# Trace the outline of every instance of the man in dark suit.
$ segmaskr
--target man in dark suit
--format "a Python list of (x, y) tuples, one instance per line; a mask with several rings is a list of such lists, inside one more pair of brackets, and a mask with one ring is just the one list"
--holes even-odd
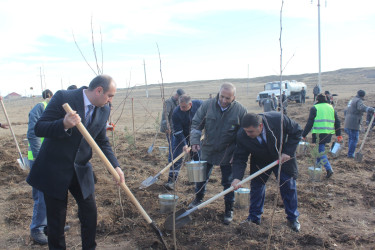
[[(91, 135), (120, 176), (120, 182), (124, 181), (124, 175), (112, 150), (106, 135), (106, 122), (110, 113), (109, 104), (116, 92), (116, 84), (110, 76), (104, 75), (99, 75), (92, 80), (89, 86), (74, 90), (63, 90), (55, 93), (35, 127), (36, 136), (45, 138), (38, 155), (27, 179), (28, 183), (44, 193), (47, 211), (48, 243), (50, 249), (66, 249), (64, 227), (66, 219), (68, 189), (78, 203), (78, 214), (81, 224), (82, 249), (95, 249), (96, 245), (95, 239), (96, 235), (97, 213), (94, 191), (94, 179), (92, 166), (89, 161), (92, 156), (92, 149), (75, 126), (82, 121)], [(62, 107), (63, 103), (68, 103), (74, 111), (67, 114)]]
[[(287, 216), (288, 226), (297, 233), (300, 229), (300, 224), (298, 220), (299, 213), (297, 209), (297, 200), (296, 179), (298, 174), (297, 163), (295, 156), (296, 149), (301, 138), (302, 130), (298, 123), (292, 120), (285, 115), (282, 118), (281, 113), (275, 112), (269, 112), (259, 115), (251, 113), (244, 116), (241, 122), (241, 128), (237, 134), (237, 144), (234, 152), (232, 168), (233, 176), (232, 186), (236, 189), (240, 187), (238, 184), (243, 177), (250, 153), (250, 175), (279, 158), (278, 153), (281, 140), (282, 146), (281, 162), (283, 162), (280, 174), (280, 191)], [(251, 222), (260, 225), (261, 219), (265, 197), (265, 184), (272, 172), (277, 176), (278, 174), (278, 166), (277, 166), (256, 177), (251, 181), (250, 202), (249, 216), (245, 221)], [(283, 119), (283, 137), (280, 141), (281, 133), (281, 119)]]

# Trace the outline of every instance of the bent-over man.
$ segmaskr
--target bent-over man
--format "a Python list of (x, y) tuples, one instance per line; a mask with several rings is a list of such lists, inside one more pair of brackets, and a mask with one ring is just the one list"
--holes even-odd
[[(233, 180), (232, 185), (236, 190), (240, 187), (238, 184), (243, 177), (250, 153), (250, 174), (254, 173), (271, 163), (279, 159), (278, 149), (280, 149), (280, 141), (282, 142), (282, 152), (281, 159), (283, 163), (280, 174), (280, 191), (287, 216), (287, 223), (290, 228), (297, 232), (300, 230), (300, 224), (298, 220), (299, 213), (297, 209), (298, 204), (297, 199), (296, 179), (298, 174), (297, 163), (295, 156), (296, 149), (301, 138), (302, 129), (297, 123), (285, 115), (281, 118), (281, 113), (275, 112), (269, 112), (262, 114), (257, 114), (251, 113), (244, 116), (241, 123), (241, 128), (237, 135), (237, 143), (233, 158), (233, 162), (232, 166), (233, 172)], [(272, 172), (277, 176), (278, 174), (278, 166), (275, 167), (258, 176), (251, 181), (249, 217), (243, 222), (250, 222), (260, 226), (262, 216), (265, 197), (265, 185)], [(280, 140), (281, 134), (281, 119), (283, 119), (283, 138)]]

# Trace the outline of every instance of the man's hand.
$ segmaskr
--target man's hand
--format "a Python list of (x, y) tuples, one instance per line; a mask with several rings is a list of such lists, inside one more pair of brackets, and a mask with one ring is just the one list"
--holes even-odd
[(234, 179), (231, 184), (232, 187), (233, 185), (234, 190), (236, 190), (242, 187), (243, 186), (237, 184), (241, 181), (238, 179)]
[(74, 127), (81, 122), (81, 118), (80, 117), (77, 113), (78, 112), (74, 111), (66, 114), (63, 121), (64, 125), (64, 129), (69, 129)]
[(281, 162), (283, 163), (291, 159), (292, 158), (288, 155), (283, 153), (281, 156)]
[(343, 141), (343, 137), (341, 136), (337, 136), (337, 141), (341, 143)]
[(198, 144), (193, 145), (191, 146), (191, 150), (194, 152), (198, 152), (200, 149), (200, 145)]
[(306, 141), (306, 137), (302, 137), (302, 140), (305, 141)]
[(184, 151), (187, 155), (189, 153), (191, 149), (187, 146), (189, 145), (185, 145), (183, 148), (183, 153)]
[(118, 174), (120, 178), (120, 181), (116, 183), (119, 185), (124, 182), (125, 183), (124, 173), (123, 172), (121, 168), (120, 167), (116, 167), (115, 169)]
[(9, 127), (9, 126), (5, 124), (1, 124), (1, 126), (0, 127), (4, 129), (8, 129)]

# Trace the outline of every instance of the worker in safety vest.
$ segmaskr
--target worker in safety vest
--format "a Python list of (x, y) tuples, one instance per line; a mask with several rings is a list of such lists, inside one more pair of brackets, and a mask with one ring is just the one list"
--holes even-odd
[[(308, 133), (312, 130), (312, 143), (319, 143), (319, 153), (316, 160), (316, 166), (320, 168), (324, 166), (327, 172), (326, 178), (330, 178), (332, 176), (333, 172), (332, 168), (328, 160), (327, 156), (325, 152), (325, 144), (330, 143), (332, 135), (336, 134), (338, 142), (342, 142), (340, 123), (337, 114), (332, 105), (328, 104), (327, 100), (325, 95), (321, 93), (317, 97), (317, 102), (310, 110), (309, 118), (302, 134), (303, 140), (305, 140)], [(319, 138), (317, 142), (318, 136)]]
[[(38, 154), (44, 138), (37, 137), (34, 132), (34, 127), (36, 123), (41, 116), (45, 109), (53, 94), (48, 88), (42, 92), (42, 96), (44, 101), (37, 104), (32, 109), (29, 113), (29, 118), (27, 135), (28, 143), (28, 159), (30, 163), (30, 167), (32, 167), (34, 161)], [(32, 220), (30, 226), (30, 230), (31, 238), (36, 242), (42, 245), (48, 244), (48, 239), (44, 231), (47, 225), (46, 212), (46, 208), (44, 200), (44, 196), (42, 192), (32, 187), (32, 196), (34, 201), (33, 212)]]

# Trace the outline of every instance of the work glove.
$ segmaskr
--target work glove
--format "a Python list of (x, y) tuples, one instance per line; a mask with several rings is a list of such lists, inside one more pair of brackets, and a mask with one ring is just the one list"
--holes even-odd
[(341, 136), (337, 136), (337, 140), (340, 144), (343, 140), (343, 137)]
[(108, 122), (107, 121), (106, 130), (113, 131), (114, 131), (115, 125), (115, 124)]

